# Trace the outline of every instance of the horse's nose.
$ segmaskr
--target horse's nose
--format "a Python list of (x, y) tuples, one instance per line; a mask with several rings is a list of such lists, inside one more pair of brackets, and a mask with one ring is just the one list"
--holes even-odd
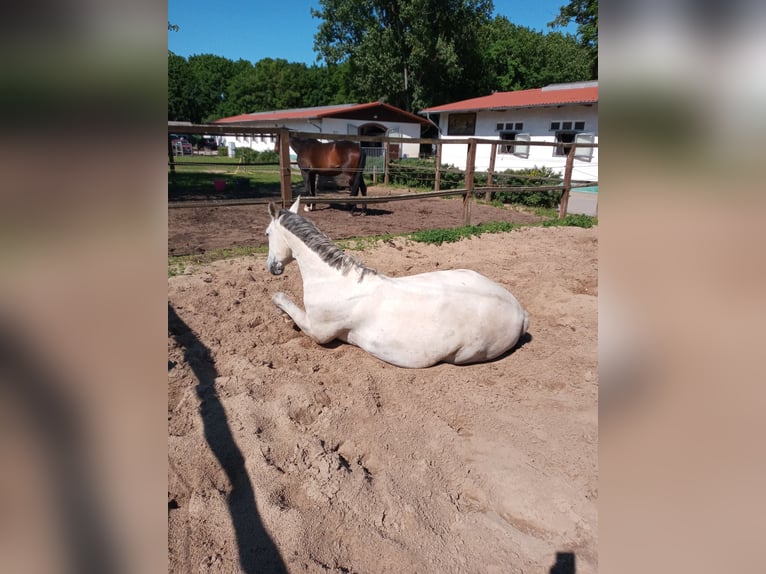
[(283, 273), (284, 267), (279, 261), (267, 261), (267, 267), (268, 271), (273, 275), (280, 275)]

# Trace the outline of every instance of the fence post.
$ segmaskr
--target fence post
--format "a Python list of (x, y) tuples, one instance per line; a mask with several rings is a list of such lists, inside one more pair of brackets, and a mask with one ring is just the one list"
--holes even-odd
[(441, 167), (442, 147), (442, 143), (437, 143), (436, 156), (436, 160), (435, 183), (434, 190), (439, 192), (440, 188), (440, 178), (441, 172), (440, 165)]
[(279, 130), (279, 135), (280, 178), (282, 205), (283, 208), (289, 208), (292, 203), (290, 157), (289, 130), (283, 128)]
[(384, 151), (384, 185), (388, 185), (390, 180), (389, 171), (390, 142), (385, 140)]
[(170, 172), (174, 174), (175, 172), (175, 168), (174, 155), (171, 141), (170, 134), (168, 134), (168, 152), (170, 168)]
[(466, 192), (464, 196), (463, 206), (464, 224), (466, 226), (470, 225), (471, 205), (474, 187), (475, 162), (477, 143), (474, 138), (469, 139), (467, 155), (465, 178), (465, 184)]
[[(487, 184), (490, 188), (493, 184), (493, 173), (495, 169), (495, 165), (497, 150), (498, 146), (493, 144), (491, 147), (489, 167), (488, 169)], [(488, 202), (492, 200), (492, 191), (486, 191), (484, 199)]]
[(576, 145), (572, 143), (566, 160), (563, 184), (563, 191), (560, 202), (559, 213), (559, 219), (566, 218), (569, 197), (570, 193), (574, 158)]

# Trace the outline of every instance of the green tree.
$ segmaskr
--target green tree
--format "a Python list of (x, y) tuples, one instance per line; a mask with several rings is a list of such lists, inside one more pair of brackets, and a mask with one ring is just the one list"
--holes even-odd
[(168, 121), (186, 121), (199, 122), (201, 118), (199, 109), (197, 105), (197, 96), (193, 73), (186, 59), (168, 50)]
[(419, 109), (444, 101), (469, 97), (484, 83), (482, 76), (482, 55), (479, 48), (479, 36), (483, 26), (489, 21), (493, 6), (491, 0), (320, 0), (320, 10), (312, 9), (312, 15), (322, 21), (315, 36), (314, 49), (327, 64), (348, 63), (351, 82), (348, 86), (351, 96), (360, 101), (383, 100), (408, 110)]
[(557, 32), (546, 34), (513, 24), (505, 16), (498, 16), (486, 26), (482, 37), (485, 71), (489, 84), (489, 88), (501, 91), (507, 91), (538, 88), (547, 84), (587, 80), (590, 79), (590, 57), (586, 48), (582, 47), (574, 36), (561, 34)]
[(227, 88), (230, 81), (234, 76), (237, 69), (235, 63), (227, 58), (210, 54), (189, 56), (188, 61), (195, 83), (196, 104), (200, 111), (201, 121), (209, 121), (215, 118), (217, 110), (221, 102), (227, 98)]
[(560, 8), (559, 15), (547, 25), (552, 28), (565, 26), (574, 21), (577, 25), (577, 36), (582, 46), (588, 50), (591, 58), (591, 79), (598, 79), (598, 0), (570, 0), (568, 4)]

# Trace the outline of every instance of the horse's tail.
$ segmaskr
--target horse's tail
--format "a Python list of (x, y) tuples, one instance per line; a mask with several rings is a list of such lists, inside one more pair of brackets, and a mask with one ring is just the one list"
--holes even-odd
[(521, 333), (522, 336), (528, 332), (529, 324), (529, 316), (527, 311), (523, 310), (524, 315), (522, 328)]
[(352, 196), (356, 196), (360, 190), (360, 186), (363, 186), (364, 184), (363, 180), (367, 154), (364, 148), (360, 144), (360, 156), (356, 172), (355, 173), (352, 187), (351, 188)]

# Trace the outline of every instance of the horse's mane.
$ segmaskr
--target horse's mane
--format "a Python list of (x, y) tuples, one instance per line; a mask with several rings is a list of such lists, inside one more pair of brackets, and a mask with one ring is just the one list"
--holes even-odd
[(359, 281), (362, 281), (367, 274), (379, 274), (376, 270), (367, 267), (355, 257), (347, 254), (333, 243), (331, 239), (317, 228), (311, 221), (286, 209), (280, 209), (279, 223), (299, 239), (313, 251), (325, 262), (332, 267), (339, 270), (344, 274), (353, 268), (360, 273)]

